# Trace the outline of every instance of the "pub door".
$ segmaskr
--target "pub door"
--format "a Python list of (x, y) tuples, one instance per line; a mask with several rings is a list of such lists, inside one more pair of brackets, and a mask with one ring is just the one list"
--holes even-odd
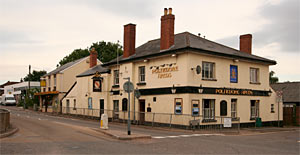
[(140, 124), (144, 124), (145, 120), (145, 100), (139, 100), (139, 117), (140, 115), (139, 120)]

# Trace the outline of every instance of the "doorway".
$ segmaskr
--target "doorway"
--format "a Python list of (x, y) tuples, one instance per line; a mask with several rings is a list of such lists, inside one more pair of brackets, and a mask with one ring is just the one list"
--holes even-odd
[(113, 113), (113, 119), (118, 119), (119, 117), (119, 100), (113, 100), (113, 110), (114, 108)]
[(139, 111), (139, 115), (140, 117), (139, 118), (140, 124), (144, 124), (145, 120), (145, 100), (139, 100), (139, 108), (140, 106)]
[(104, 114), (104, 99), (100, 99), (100, 116), (99, 116), (101, 120), (101, 115)]

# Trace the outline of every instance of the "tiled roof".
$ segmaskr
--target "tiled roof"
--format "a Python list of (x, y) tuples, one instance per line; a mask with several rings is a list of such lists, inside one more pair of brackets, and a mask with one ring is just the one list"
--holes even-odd
[(102, 65), (99, 65), (95, 66), (80, 74), (75, 77), (81, 77), (93, 75), (98, 71), (100, 73), (108, 73), (110, 70), (106, 68), (101, 66)]
[(283, 82), (285, 83), (281, 83), (271, 84), (271, 87), (276, 91), (283, 91), (283, 102), (300, 102), (300, 82)]
[(70, 67), (84, 59), (88, 58), (86, 57), (79, 59), (65, 64), (48, 73), (41, 77), (44, 77), (55, 74), (60, 73), (58, 72), (62, 71), (67, 68)]
[[(152, 40), (136, 48), (136, 53), (126, 58), (121, 57), (120, 55), (119, 60), (120, 63), (139, 59), (143, 59), (152, 57), (166, 54), (175, 53), (182, 49), (188, 49), (188, 48), (196, 52), (227, 57), (234, 59), (244, 59), (252, 61), (265, 63), (273, 65), (277, 64), (276, 63), (276, 61), (268, 59), (254, 55), (243, 52), (209, 40), (199, 37), (188, 32), (184, 32), (182, 33), (176, 34), (174, 38), (174, 45), (169, 48), (170, 49), (164, 50), (160, 50), (160, 39)], [(115, 59), (103, 65), (104, 66), (114, 64), (118, 61)]]

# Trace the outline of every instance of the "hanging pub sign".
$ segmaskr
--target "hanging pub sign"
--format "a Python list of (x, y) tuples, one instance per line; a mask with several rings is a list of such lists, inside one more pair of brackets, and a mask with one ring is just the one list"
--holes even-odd
[(238, 71), (237, 66), (233, 65), (230, 65), (230, 82), (233, 83), (237, 83), (238, 81)]
[(100, 72), (96, 72), (94, 77), (92, 78), (93, 80), (93, 92), (101, 92), (102, 90), (102, 79), (103, 79), (99, 73)]

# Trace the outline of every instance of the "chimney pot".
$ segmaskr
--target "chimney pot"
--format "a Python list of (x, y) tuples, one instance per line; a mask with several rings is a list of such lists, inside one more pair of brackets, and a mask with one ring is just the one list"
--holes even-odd
[(167, 15), (168, 9), (166, 8), (164, 8), (164, 15)]
[(173, 14), (172, 13), (172, 8), (169, 8), (169, 15)]
[(244, 35), (240, 35), (240, 51), (250, 54), (252, 54), (252, 35), (250, 34), (246, 34)]

